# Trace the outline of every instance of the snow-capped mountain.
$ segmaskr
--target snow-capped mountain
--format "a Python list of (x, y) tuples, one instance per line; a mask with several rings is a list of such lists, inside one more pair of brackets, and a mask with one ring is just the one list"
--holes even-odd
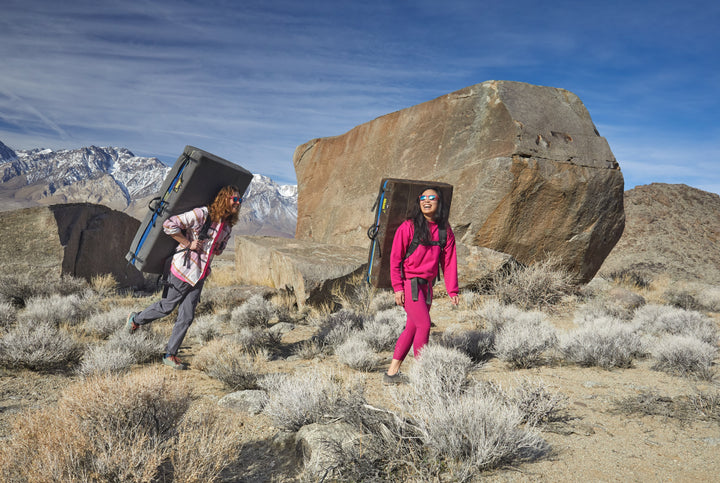
[[(42, 204), (77, 202), (87, 202), (103, 204), (141, 219), (145, 216), (147, 201), (158, 193), (170, 168), (154, 157), (138, 157), (125, 148), (91, 146), (77, 149), (53, 151), (49, 149), (12, 150), (0, 141), (0, 211)], [(279, 185), (265, 176), (255, 175), (244, 197), (240, 223), (236, 227), (237, 234), (255, 234), (294, 237), (297, 214), (297, 187), (292, 185)]]
[(127, 205), (134, 199), (150, 195), (159, 191), (163, 180), (170, 168), (166, 166), (156, 158), (135, 157), (128, 149), (120, 148), (91, 146), (85, 148), (66, 150), (35, 149), (27, 151), (14, 151), (15, 157), (0, 165), (0, 181), (6, 183), (17, 177), (23, 177), (26, 185), (46, 184), (47, 192), (51, 195), (64, 188), (81, 183), (87, 184), (87, 180), (96, 180), (109, 176), (124, 196)]
[(254, 174), (253, 179), (244, 196), (244, 200), (240, 212), (240, 221), (237, 226), (238, 233), (274, 236), (294, 236), (297, 217), (297, 186), (291, 185), (279, 185), (266, 176)]
[(11, 161), (15, 160), (17, 157), (16, 153), (11, 149), (1, 142), (0, 143), (0, 164)]

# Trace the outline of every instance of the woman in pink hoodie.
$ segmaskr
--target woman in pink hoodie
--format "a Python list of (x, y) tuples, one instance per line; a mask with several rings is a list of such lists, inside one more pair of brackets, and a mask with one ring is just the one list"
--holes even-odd
[[(413, 210), (411, 217), (399, 226), (394, 236), (391, 254), (391, 281), (395, 295), (395, 304), (404, 306), (407, 316), (406, 326), (396, 344), (391, 364), (383, 379), (385, 383), (395, 384), (400, 382), (400, 366), (412, 346), (416, 359), (428, 340), (431, 322), (429, 312), (432, 301), (432, 283), (438, 275), (438, 268), (442, 267), (447, 293), (454, 305), (458, 305), (459, 295), (455, 238), (448, 222), (449, 209), (443, 202), (442, 192), (436, 188), (427, 188), (422, 191)], [(416, 231), (419, 235), (419, 245), (407, 258), (406, 254)], [(442, 229), (446, 230), (446, 242), (444, 247), (440, 245), (440, 233)]]

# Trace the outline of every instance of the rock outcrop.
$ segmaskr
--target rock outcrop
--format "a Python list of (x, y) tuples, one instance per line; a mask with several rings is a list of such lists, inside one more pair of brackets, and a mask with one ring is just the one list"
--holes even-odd
[(298, 208), (297, 239), (348, 246), (367, 246), (366, 231), (372, 222), (372, 208), (382, 177), (434, 180), (453, 184), (455, 188), (450, 220), (459, 241), (467, 245), (484, 247), (509, 254), (521, 262), (529, 263), (555, 254), (584, 281), (591, 279), (621, 235), (624, 225), (622, 173), (605, 139), (600, 136), (580, 99), (566, 90), (505, 81), (488, 81), (376, 119), (339, 136), (312, 140), (296, 148), (294, 161), (298, 182)]
[(633, 273), (645, 279), (651, 280), (662, 274), (676, 280), (696, 281), (720, 285), (720, 196), (681, 184), (654, 183), (633, 188), (625, 193), (626, 228), (621, 238), (602, 266), (600, 274), (604, 276), (626, 273)]
[[(265, 286), (293, 293), (299, 307), (310, 305), (316, 306), (333, 301), (333, 288), (343, 290), (347, 284), (355, 284), (365, 279), (367, 268), (367, 248), (332, 245), (293, 239), (249, 236), (235, 237), (235, 276), (244, 284)], [(482, 287), (508, 266), (512, 259), (509, 255), (481, 247), (457, 245), (458, 263), (463, 268), (459, 274), (459, 283), (462, 288), (473, 288)]]
[(293, 292), (299, 307), (309, 304), (318, 305), (332, 301), (332, 291), (334, 286), (353, 281), (362, 276), (367, 260), (367, 253), (354, 247), (345, 247), (284, 238), (244, 236), (235, 238), (236, 275), (243, 283), (270, 287)]
[(112, 274), (121, 286), (139, 286), (145, 282), (142, 274), (127, 263), (124, 257), (140, 224), (136, 219), (101, 205), (80, 203), (38, 207), (0, 213), (0, 225), (4, 228), (0, 233), (0, 244), (7, 255), (0, 260), (1, 273), (20, 273), (33, 272), (49, 278), (58, 278), (65, 274), (90, 280), (95, 275)]

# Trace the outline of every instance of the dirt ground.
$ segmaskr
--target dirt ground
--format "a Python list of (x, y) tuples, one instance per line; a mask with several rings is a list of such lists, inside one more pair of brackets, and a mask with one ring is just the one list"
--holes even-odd
[[(717, 393), (720, 388), (718, 381), (696, 381), (651, 370), (647, 361), (640, 361), (630, 369), (608, 370), (553, 363), (526, 370), (512, 370), (494, 358), (473, 372), (473, 378), (498, 382), (504, 387), (514, 387), (518, 378), (538, 378), (551, 389), (568, 397), (563, 421), (553, 423), (544, 428), (542, 435), (552, 448), (551, 455), (537, 461), (478, 474), (478, 478), (490, 481), (643, 481), (720, 481), (720, 424), (717, 419), (705, 421), (693, 416), (682, 420), (665, 416), (631, 414), (617, 410), (618, 401), (650, 393), (669, 398), (706, 393)], [(239, 460), (224, 472), (223, 481), (263, 482), (268, 481), (295, 481), (300, 461), (294, 453), (292, 436), (279, 432), (265, 415), (237, 414), (243, 429), (243, 447)], [(0, 441), (9, 436), (9, 426), (17, 412), (37, 408), (52, 408), (61, 390), (76, 376), (65, 374), (42, 375), (27, 371), (0, 370)], [(368, 403), (380, 407), (392, 407), (391, 391), (404, 389), (384, 386), (381, 380), (391, 356), (390, 352), (382, 354), (386, 362), (374, 372), (366, 374), (365, 386)], [(267, 372), (292, 372), (318, 365), (331, 367), (341, 373), (358, 373), (337, 363), (334, 355), (307, 361), (294, 358), (267, 361)], [(217, 399), (230, 392), (223, 384), (192, 368), (180, 377), (189, 378), (198, 397)], [(456, 323), (459, 312), (445, 299), (436, 299), (431, 313), (434, 325), (431, 340), (438, 337), (448, 325)], [(289, 345), (313, 336), (314, 328), (298, 324), (295, 329), (284, 336), (283, 345)], [(191, 363), (199, 346), (189, 337), (180, 355)], [(550, 320), (561, 330), (572, 326), (572, 314), (559, 314)], [(402, 370), (407, 371), (413, 361), (408, 359)], [(171, 321), (157, 323), (169, 330)], [(170, 371), (158, 364), (158, 370)]]

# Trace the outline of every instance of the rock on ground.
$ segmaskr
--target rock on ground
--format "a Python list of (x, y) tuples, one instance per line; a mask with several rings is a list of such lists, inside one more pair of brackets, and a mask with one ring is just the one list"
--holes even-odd
[(64, 274), (91, 280), (95, 275), (112, 274), (120, 286), (140, 286), (145, 282), (142, 274), (125, 260), (125, 255), (140, 224), (138, 220), (105, 206), (86, 203), (74, 203), (31, 208), (7, 212), (0, 212), (0, 225), (4, 226), (0, 234), (0, 246), (6, 249), (7, 255), (0, 260), (3, 273), (41, 273), (48, 278), (59, 278)]

